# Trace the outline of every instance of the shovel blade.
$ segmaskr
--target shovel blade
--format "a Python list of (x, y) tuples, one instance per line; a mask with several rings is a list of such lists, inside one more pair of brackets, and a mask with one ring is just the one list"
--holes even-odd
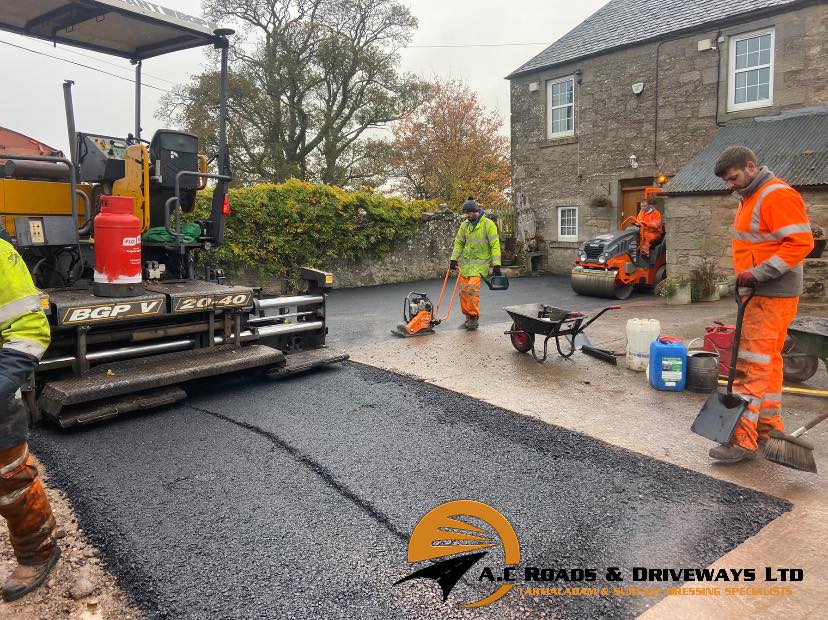
[(691, 426), (691, 431), (720, 444), (729, 443), (740, 417), (747, 408), (747, 401), (738, 394), (722, 394), (717, 391), (710, 394), (707, 400)]

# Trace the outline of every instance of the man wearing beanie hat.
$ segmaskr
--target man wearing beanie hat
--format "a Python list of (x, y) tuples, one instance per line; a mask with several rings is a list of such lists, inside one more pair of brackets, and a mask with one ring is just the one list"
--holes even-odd
[(500, 276), (501, 252), (497, 228), (494, 222), (485, 216), (483, 210), (473, 198), (469, 197), (462, 207), (466, 221), (462, 223), (456, 236), (450, 262), (450, 268), (453, 272), (460, 265), (459, 282), (461, 309), (466, 318), (464, 328), (471, 330), (477, 329), (479, 318), (479, 294), (481, 278), (488, 275), (491, 265), (494, 275)]

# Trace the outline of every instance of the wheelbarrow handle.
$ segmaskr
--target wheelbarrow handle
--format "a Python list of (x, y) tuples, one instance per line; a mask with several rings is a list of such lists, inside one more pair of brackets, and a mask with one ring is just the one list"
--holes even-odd
[(735, 297), (738, 308), (734, 336), (731, 351), (731, 362), (728, 374), (727, 394), (731, 394), (733, 382), (735, 378), (736, 368), (740, 344), (743, 319), (745, 311), (747, 305), (755, 295), (756, 290), (755, 286), (741, 288), (749, 288), (749, 294), (743, 297), (739, 292), (740, 286), (735, 286)]
[(590, 318), (587, 322), (582, 325), (581, 330), (582, 331), (588, 327), (592, 323), (599, 318), (608, 311), (613, 310), (619, 310), (623, 307), (619, 305), (614, 305), (612, 306), (608, 306), (602, 309), (596, 314)]

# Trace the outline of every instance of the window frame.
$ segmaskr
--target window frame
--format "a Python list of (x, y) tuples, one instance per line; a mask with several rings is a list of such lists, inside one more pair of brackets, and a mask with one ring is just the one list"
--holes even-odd
[[(775, 45), (775, 28), (770, 27), (759, 30), (731, 36), (729, 41), (728, 78), (728, 111), (732, 112), (769, 107), (773, 107), (774, 95)], [(770, 49), (770, 61), (767, 67), (769, 71), (769, 98), (765, 100), (753, 101), (741, 103), (735, 103), (736, 87), (736, 47), (738, 42), (762, 36), (769, 34), (771, 38)], [(739, 71), (754, 70), (765, 67), (763, 64), (753, 68)]]
[[(577, 242), (579, 239), (578, 235), (579, 233), (579, 210), (578, 206), (573, 206), (570, 205), (566, 206), (557, 206), (557, 240), (560, 242)], [(574, 235), (564, 235), (562, 232), (562, 214), (564, 210), (574, 210), (575, 214), (575, 231)]]
[[(574, 74), (568, 76), (547, 80), (546, 85), (546, 136), (547, 140), (551, 140), (574, 136), (576, 123), (576, 98), (577, 96), (575, 78)], [(553, 133), (552, 131), (553, 123), (552, 114), (553, 110), (572, 106), (572, 129), (561, 132)], [(573, 98), (572, 103), (555, 106), (552, 105), (552, 89), (554, 85), (572, 81), (572, 90)]]

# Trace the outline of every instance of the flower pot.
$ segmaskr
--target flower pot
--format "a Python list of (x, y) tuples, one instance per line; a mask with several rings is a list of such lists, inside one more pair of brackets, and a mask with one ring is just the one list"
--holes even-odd
[(713, 292), (699, 300), (702, 302), (711, 302), (720, 300), (720, 295), (719, 291), (717, 287)]
[(729, 282), (720, 282), (718, 285), (718, 290), (719, 298), (726, 297), (730, 295), (731, 288)]
[(675, 294), (673, 296), (667, 297), (667, 303), (675, 305), (683, 305), (691, 303), (691, 286), (689, 283), (677, 286)]
[(812, 251), (808, 254), (806, 258), (821, 258), (822, 255), (828, 241), (828, 239), (821, 238), (814, 240), (814, 247)]

